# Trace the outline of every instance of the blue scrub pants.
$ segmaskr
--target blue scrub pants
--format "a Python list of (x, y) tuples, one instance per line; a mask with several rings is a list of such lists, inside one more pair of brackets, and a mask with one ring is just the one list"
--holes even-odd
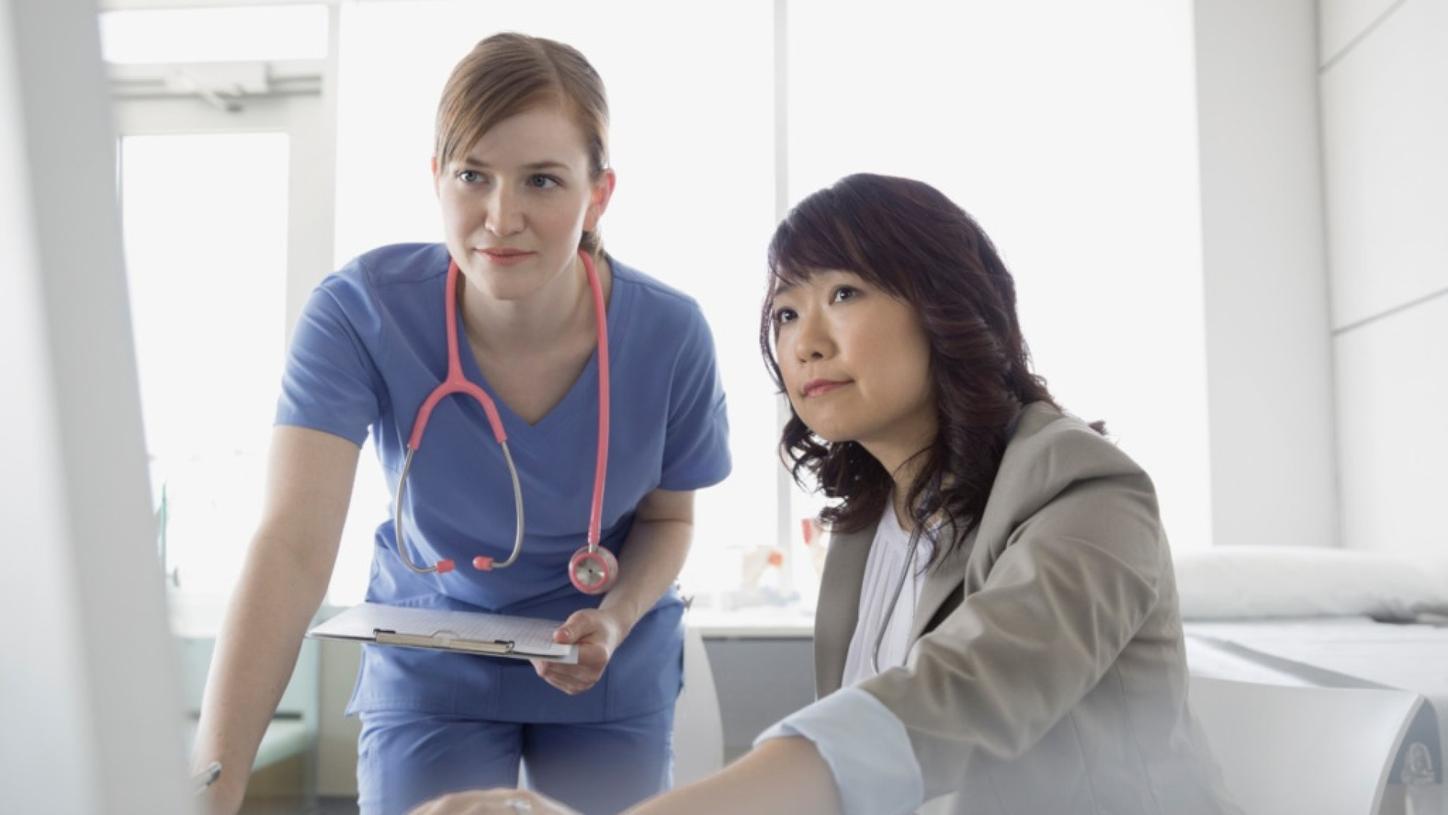
[(597, 723), (539, 724), (489, 721), (400, 711), (362, 712), (358, 767), (359, 808), (361, 815), (401, 815), (424, 801), (449, 792), (471, 789), (518, 786), (520, 760), (525, 766), (530, 787), (588, 815), (612, 815), (671, 787), (673, 704), (659, 711), (627, 719)]

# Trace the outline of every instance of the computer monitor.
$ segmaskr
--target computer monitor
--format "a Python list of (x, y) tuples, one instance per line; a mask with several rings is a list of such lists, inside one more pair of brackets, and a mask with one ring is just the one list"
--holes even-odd
[(173, 645), (167, 634), (163, 580), (156, 556), (115, 191), (115, 149), (94, 2), (0, 0), (0, 384), (0, 551), (0, 811), (66, 813), (184, 813), (196, 808), (187, 786), (180, 680)]

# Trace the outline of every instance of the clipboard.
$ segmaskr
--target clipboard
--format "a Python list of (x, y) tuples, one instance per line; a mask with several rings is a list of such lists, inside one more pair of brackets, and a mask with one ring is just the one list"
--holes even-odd
[(348, 609), (309, 630), (306, 636), (321, 639), (334, 639), (520, 659), (541, 659), (571, 664), (577, 663), (577, 645), (553, 643), (553, 633), (562, 621), (442, 609), (427, 609), (364, 603)]

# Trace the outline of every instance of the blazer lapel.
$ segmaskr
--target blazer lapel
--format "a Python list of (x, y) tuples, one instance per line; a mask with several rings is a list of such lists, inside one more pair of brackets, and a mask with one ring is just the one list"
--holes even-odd
[[(927, 624), (958, 589), (964, 592), (965, 566), (970, 554), (975, 536), (974, 530), (959, 545), (932, 565), (915, 610), (909, 640), (912, 644), (924, 635)], [(952, 541), (957, 534), (955, 524), (947, 524), (939, 537), (939, 541)]]
[(840, 687), (849, 646), (857, 622), (861, 587), (869, 553), (878, 524), (873, 524), (855, 533), (831, 533), (816, 611), (814, 652), (817, 697), (822, 698)]
[[(918, 602), (910, 638), (912, 644), (924, 635), (926, 627), (948, 603), (958, 588), (963, 599), (968, 578), (967, 567), (974, 563), (971, 588), (979, 588), (989, 568), (1004, 547), (1012, 529), (1023, 520), (1023, 513), (1035, 510), (1039, 503), (1031, 504), (1025, 499), (1040, 489), (1022, 481), (1014, 474), (1019, 468), (1014, 462), (1016, 449), (1062, 415), (1057, 409), (1044, 403), (1033, 403), (1023, 407), (1012, 422), (1011, 436), (995, 478), (980, 522), (951, 554), (932, 568)], [(952, 540), (957, 531), (952, 524), (942, 529), (941, 540)]]

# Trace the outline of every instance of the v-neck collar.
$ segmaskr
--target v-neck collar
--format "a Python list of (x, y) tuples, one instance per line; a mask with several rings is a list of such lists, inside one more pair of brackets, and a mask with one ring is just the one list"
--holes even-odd
[[(546, 433), (581, 411), (596, 420), (598, 402), (598, 348), (596, 343), (584, 368), (559, 401), (535, 423), (529, 423), (501, 398), (482, 372), (467, 336), (460, 314), (454, 329), (457, 335), (458, 352), (464, 376), (484, 390), (493, 401), (509, 438)], [(612, 281), (609, 299), (605, 306), (611, 373), (617, 370), (621, 316), (625, 313), (627, 299), (632, 289), (628, 285), (620, 286), (619, 264), (610, 256), (605, 256), (610, 270)]]

